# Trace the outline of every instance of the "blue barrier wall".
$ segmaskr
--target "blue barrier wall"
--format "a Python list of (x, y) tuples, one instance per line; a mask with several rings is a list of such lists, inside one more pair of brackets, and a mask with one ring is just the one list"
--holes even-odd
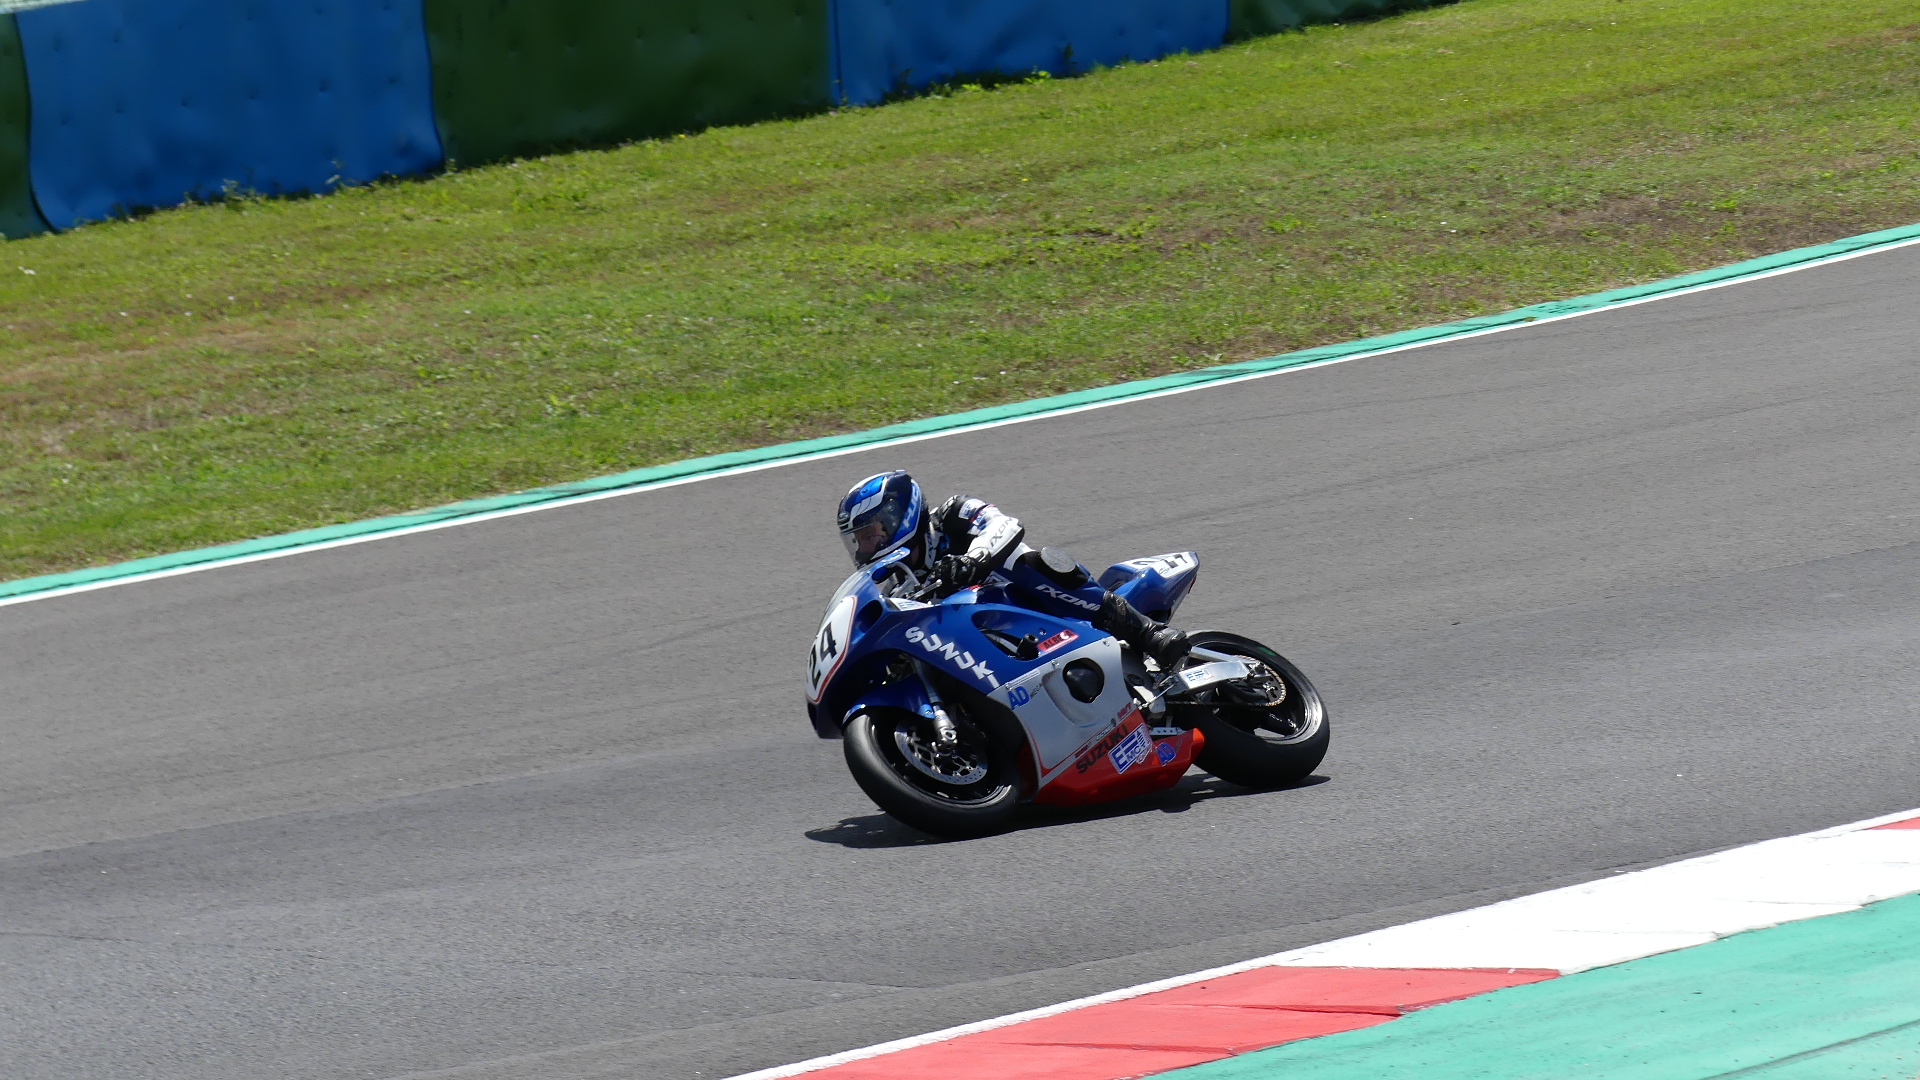
[(850, 104), (874, 104), (896, 89), (919, 88), (954, 76), (994, 72), (1013, 74), (1043, 70), (1057, 75), (1074, 74), (1092, 67), (1219, 47), (1227, 32), (1228, 0), (836, 0), (831, 18), (835, 100)]
[(26, 235), (48, 224), (58, 228), (237, 189), (272, 194), (326, 191), (337, 184), (434, 171), (445, 161), (434, 110), (437, 78), (443, 126), (473, 160), (811, 111), (830, 101), (862, 105), (958, 76), (1046, 71), (1057, 75), (1219, 46), (1226, 39), (1274, 32), (1313, 22), (1375, 16), (1445, 0), (725, 0), (433, 0), (439, 67), (431, 62), (421, 0), (56, 0), (18, 13), (19, 55), (0, 21), (0, 235)]
[(216, 195), (230, 185), (270, 194), (326, 190), (338, 184), (438, 168), (442, 157), (434, 122), (426, 43), (419, 0), (81, 0), (20, 12), (18, 23), (31, 91), (30, 168), (34, 194), (47, 221), (58, 229), (137, 208), (178, 204), (188, 197)]

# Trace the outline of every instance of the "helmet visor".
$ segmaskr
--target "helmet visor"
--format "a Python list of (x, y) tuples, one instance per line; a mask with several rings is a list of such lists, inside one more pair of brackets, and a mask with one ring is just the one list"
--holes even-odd
[(856, 565), (864, 565), (885, 549), (891, 546), (892, 530), (876, 519), (841, 535)]

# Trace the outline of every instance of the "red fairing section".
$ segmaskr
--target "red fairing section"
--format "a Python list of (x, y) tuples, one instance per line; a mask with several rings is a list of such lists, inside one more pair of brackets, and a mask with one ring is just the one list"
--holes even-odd
[(1171, 788), (1186, 773), (1203, 740), (1198, 731), (1184, 731), (1177, 736), (1155, 739), (1137, 708), (1129, 710), (1114, 728), (1077, 750), (1073, 761), (1037, 792), (1034, 802), (1058, 806), (1077, 806), (1111, 801)]

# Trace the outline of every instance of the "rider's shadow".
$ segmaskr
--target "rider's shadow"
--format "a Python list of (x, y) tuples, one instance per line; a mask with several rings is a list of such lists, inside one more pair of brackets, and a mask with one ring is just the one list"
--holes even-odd
[[(1007, 833), (1148, 813), (1183, 813), (1197, 804), (1215, 799), (1271, 795), (1316, 786), (1330, 779), (1318, 774), (1286, 787), (1266, 789), (1247, 789), (1199, 772), (1184, 777), (1175, 787), (1149, 796), (1084, 807), (1068, 808), (1032, 805), (1024, 808)], [(846, 818), (834, 826), (809, 830), (804, 834), (811, 840), (860, 849), (908, 847), (960, 842), (927, 834), (904, 824), (883, 813)]]

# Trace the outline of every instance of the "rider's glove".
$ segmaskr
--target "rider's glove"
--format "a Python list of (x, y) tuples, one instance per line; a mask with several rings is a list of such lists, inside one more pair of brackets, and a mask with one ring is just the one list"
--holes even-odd
[(956, 590), (978, 585), (986, 580), (990, 572), (984, 562), (966, 556), (948, 555), (935, 560), (934, 575), (949, 588)]

